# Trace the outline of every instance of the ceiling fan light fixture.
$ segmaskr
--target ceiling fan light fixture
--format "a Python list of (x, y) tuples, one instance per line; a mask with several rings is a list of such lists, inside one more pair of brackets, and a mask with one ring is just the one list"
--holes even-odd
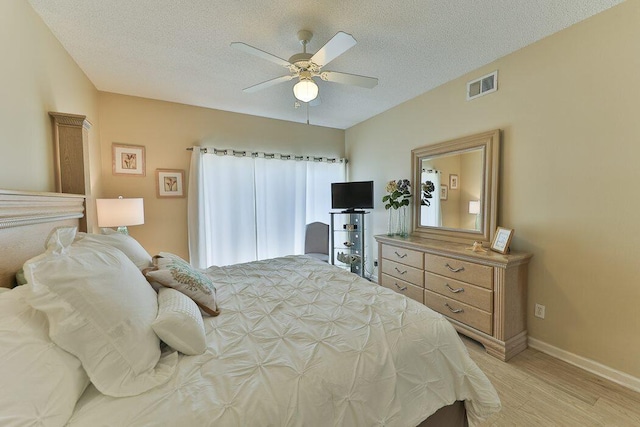
[(371, 89), (379, 83), (377, 78), (339, 72), (324, 70), (325, 66), (351, 48), (357, 43), (353, 36), (342, 31), (338, 32), (314, 54), (307, 52), (307, 45), (313, 35), (309, 30), (300, 30), (297, 37), (303, 46), (303, 52), (292, 55), (288, 61), (259, 49), (241, 42), (231, 42), (231, 47), (270, 61), (286, 68), (290, 73), (243, 89), (244, 92), (251, 93), (285, 82), (298, 79), (292, 90), (297, 102), (309, 103), (317, 99), (315, 105), (319, 105), (319, 87), (313, 78), (317, 77), (328, 82), (359, 86)]
[(293, 88), (294, 96), (299, 100), (306, 103), (311, 101), (315, 99), (318, 95), (319, 88), (315, 82), (310, 78), (301, 78), (299, 82), (294, 85)]

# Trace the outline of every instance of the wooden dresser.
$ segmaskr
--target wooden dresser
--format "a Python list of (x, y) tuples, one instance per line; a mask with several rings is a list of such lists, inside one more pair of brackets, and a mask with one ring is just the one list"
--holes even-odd
[(469, 244), (454, 243), (411, 236), (404, 238), (381, 235), (375, 236), (379, 247), (379, 269), (378, 280), (379, 284), (409, 297), (446, 316), (458, 331), (482, 343), (488, 353), (505, 361), (527, 348), (526, 312), (527, 306), (527, 270), (531, 254), (514, 252), (504, 255), (495, 252), (477, 253), (467, 249)]

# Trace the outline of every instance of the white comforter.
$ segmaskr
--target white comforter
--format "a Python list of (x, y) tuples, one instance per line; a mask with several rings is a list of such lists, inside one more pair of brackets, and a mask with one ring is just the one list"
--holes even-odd
[(141, 395), (125, 398), (102, 396), (91, 384), (78, 403), (70, 422), (71, 426), (371, 426), (415, 426), (439, 408), (463, 399), (471, 419), (483, 418), (499, 410), (500, 402), (492, 385), (470, 358), (452, 326), (442, 316), (411, 300), (330, 265), (305, 256), (287, 257), (206, 270), (217, 285), (222, 314), (205, 318), (208, 343), (207, 351), (201, 356), (181, 356), (176, 373), (169, 382)]

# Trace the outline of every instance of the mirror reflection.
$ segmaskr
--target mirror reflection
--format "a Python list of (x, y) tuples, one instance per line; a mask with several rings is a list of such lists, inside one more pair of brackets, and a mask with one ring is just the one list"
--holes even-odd
[(496, 228), (498, 189), (500, 141), (500, 129), (490, 131), (412, 149), (412, 173), (415, 185), (413, 209), (413, 233), (422, 237), (465, 243), (481, 242), (486, 243), (491, 241)]
[(471, 150), (449, 153), (421, 159), (421, 189), (420, 226), (440, 227), (473, 231), (480, 231), (481, 217), (481, 207), (483, 180), (484, 149), (480, 147)]

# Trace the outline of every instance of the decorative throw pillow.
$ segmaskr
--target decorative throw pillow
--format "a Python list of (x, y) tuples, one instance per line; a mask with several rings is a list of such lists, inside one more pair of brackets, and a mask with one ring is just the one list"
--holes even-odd
[(48, 324), (46, 316), (26, 303), (25, 298), (29, 291), (27, 285), (5, 292), (0, 292), (0, 376), (2, 383), (0, 390), (0, 425), (66, 425), (81, 394), (89, 383), (89, 379), (78, 358), (54, 344), (48, 336)]
[(158, 282), (163, 286), (172, 288), (188, 296), (206, 313), (212, 316), (217, 316), (220, 312), (218, 308), (216, 294), (216, 289), (211, 279), (203, 273), (193, 267), (188, 263), (177, 256), (169, 253), (160, 252), (160, 254), (153, 257), (154, 268), (145, 270), (144, 272), (148, 280)]
[(173, 353), (160, 360), (160, 343), (151, 326), (157, 315), (157, 296), (137, 267), (120, 251), (110, 246), (85, 238), (71, 244), (65, 231), (60, 231), (60, 235), (53, 236), (45, 253), (28, 261), (24, 266), (30, 292), (26, 299), (29, 304), (46, 315), (49, 325), (49, 336), (53, 342), (79, 359), (95, 387), (104, 394), (116, 397), (137, 395), (167, 381), (173, 373), (177, 362), (177, 353)]
[(204, 353), (206, 346), (206, 338), (204, 325), (201, 313), (194, 301), (180, 292), (171, 288), (161, 288), (158, 294), (158, 315), (156, 319), (152, 324), (153, 329), (161, 340), (176, 350), (187, 355), (196, 355)]
[(139, 242), (130, 236), (123, 234), (111, 229), (106, 228), (102, 230), (104, 234), (89, 234), (81, 232), (77, 233), (76, 239), (86, 239), (97, 242), (107, 244), (120, 250), (141, 270), (152, 266), (152, 260), (151, 256), (142, 246)]

